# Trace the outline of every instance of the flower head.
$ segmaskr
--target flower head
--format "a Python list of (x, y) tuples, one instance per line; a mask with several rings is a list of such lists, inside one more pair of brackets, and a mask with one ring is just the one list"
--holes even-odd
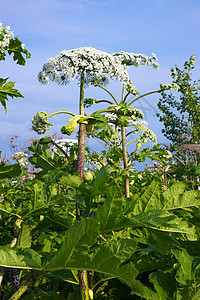
[(33, 130), (39, 134), (43, 134), (53, 126), (53, 124), (48, 121), (48, 116), (46, 112), (38, 112), (34, 117), (33, 121), (32, 119), (32, 123), (33, 125), (32, 126)]
[(3, 59), (4, 59), (5, 55), (5, 49), (6, 51), (10, 43), (10, 40), (13, 39), (14, 35), (14, 34), (11, 30), (10, 32), (10, 28), (9, 26), (5, 27), (3, 27), (3, 25), (0, 21), (0, 60)]
[(58, 54), (55, 58), (49, 58), (43, 66), (42, 70), (38, 76), (39, 81), (43, 84), (53, 81), (64, 85), (68, 84), (71, 79), (78, 79), (80, 82), (80, 76), (83, 72), (85, 76), (85, 82), (87, 86), (93, 84), (97, 83), (102, 85), (106, 85), (109, 81), (110, 78), (116, 80), (120, 80), (127, 83), (129, 79), (128, 70), (128, 65), (133, 65), (138, 66), (142, 64), (151, 65), (155, 66), (156, 62), (155, 56), (152, 58), (142, 55), (124, 52), (122, 52), (111, 54), (96, 49), (91, 47), (83, 47), (75, 49), (69, 50), (64, 50)]
[(121, 52), (113, 53), (114, 58), (115, 57), (117, 57), (121, 60), (122, 64), (124, 64), (128, 66), (133, 65), (137, 67), (141, 66), (142, 65), (153, 66), (154, 68), (158, 68), (159, 66), (158, 64), (156, 55), (153, 53), (152, 52), (152, 57), (147, 56), (142, 54), (130, 53), (122, 51)]

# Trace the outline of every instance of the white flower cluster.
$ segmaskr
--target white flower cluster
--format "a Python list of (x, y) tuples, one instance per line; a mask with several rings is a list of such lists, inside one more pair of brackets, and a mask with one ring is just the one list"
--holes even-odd
[[(102, 164), (101, 163), (97, 161), (93, 161), (92, 159), (88, 159), (87, 163), (88, 163), (91, 169), (96, 170), (100, 170), (102, 168)], [(87, 172), (87, 169), (86, 170)]]
[(138, 54), (128, 53), (122, 52), (111, 54), (96, 49), (91, 47), (82, 47), (80, 48), (74, 49), (60, 52), (55, 58), (49, 58), (47, 62), (43, 66), (42, 70), (38, 76), (39, 81), (43, 84), (49, 83), (49, 81), (55, 81), (56, 83), (65, 85), (68, 84), (71, 79), (78, 79), (80, 82), (80, 74), (84, 72), (86, 85), (94, 84), (96, 83), (104, 85), (108, 83), (110, 78), (116, 80), (118, 79), (128, 84), (129, 77), (127, 69), (127, 65), (134, 65), (138, 66), (142, 64), (150, 65), (151, 63), (154, 67), (155, 62), (153, 61), (158, 59), (154, 56), (152, 58), (142, 55)]
[(158, 68), (159, 67), (157, 58), (155, 54), (153, 53), (152, 52), (152, 57), (147, 56), (142, 54), (130, 53), (122, 51), (121, 52), (115, 53), (113, 53), (113, 56), (120, 58), (120, 59), (122, 62), (122, 64), (130, 65), (134, 65), (134, 66), (138, 67), (142, 65), (153, 66), (154, 68)]
[(28, 157), (28, 155), (26, 153), (22, 152), (18, 152), (14, 153), (12, 156), (11, 154), (12, 159), (20, 163), (22, 163), (24, 159)]
[(4, 28), (3, 29), (3, 25), (0, 21), (0, 54), (5, 52), (6, 49), (9, 45), (11, 39), (13, 39), (14, 35), (15, 34), (11, 31), (10, 30), (10, 26), (8, 26)]
[[(78, 143), (78, 140), (76, 139), (59, 139), (61, 140), (56, 140), (55, 143), (59, 145), (57, 146), (60, 146), (64, 151), (69, 152), (69, 148), (73, 146)], [(52, 149), (55, 152), (59, 151), (58, 150), (56, 146), (53, 146)]]
[(168, 84), (160, 85), (161, 90), (169, 90), (174, 89), (175, 91), (179, 91), (180, 89), (180, 87), (175, 83), (170, 83), (172, 84)]
[(141, 138), (148, 138), (155, 144), (157, 143), (157, 139), (156, 136), (152, 130), (151, 131), (148, 127), (144, 126), (149, 123), (146, 122), (141, 120), (142, 121), (131, 121), (129, 122), (129, 126), (133, 128), (133, 133), (141, 132), (142, 134), (141, 133)]
[(106, 116), (108, 119), (108, 121), (116, 121), (117, 117), (117, 115), (113, 113), (109, 113), (105, 114), (105, 118)]
[(126, 65), (121, 64), (120, 59), (112, 55), (102, 51), (89, 47), (81, 47), (81, 48), (64, 51), (60, 52), (55, 58), (51, 58), (43, 65), (43, 69), (39, 74), (39, 81), (44, 84), (50, 81), (54, 81), (60, 84), (66, 85), (65, 84), (69, 83), (70, 79), (80, 79), (80, 75), (83, 71), (85, 76), (86, 85), (96, 82), (105, 84), (108, 83), (109, 77), (113, 79), (119, 79), (126, 82), (128, 81), (128, 76), (127, 69)]

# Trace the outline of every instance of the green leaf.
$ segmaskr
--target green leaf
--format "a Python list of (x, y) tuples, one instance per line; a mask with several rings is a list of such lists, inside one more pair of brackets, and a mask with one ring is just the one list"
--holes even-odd
[(200, 196), (199, 191), (191, 190), (193, 191), (185, 191), (186, 185), (184, 182), (179, 182), (174, 184), (170, 187), (163, 193), (162, 190), (162, 185), (160, 179), (155, 179), (147, 188), (142, 196), (137, 198), (137, 202), (134, 209), (134, 213), (145, 212), (155, 209), (160, 210), (169, 210), (182, 209), (194, 206), (200, 206)]
[(9, 100), (8, 97), (15, 98), (23, 97), (19, 92), (18, 90), (13, 88), (15, 83), (16, 82), (7, 82), (8, 78), (5, 79), (1, 78), (0, 79), (0, 101), (4, 108), (5, 112), (7, 112), (6, 99), (7, 101)]
[(3, 200), (4, 201), (0, 202), (0, 211), (2, 211), (8, 214), (11, 214), (19, 216), (16, 214), (16, 211), (13, 204), (12, 204), (7, 201)]
[(0, 179), (7, 178), (17, 177), (21, 175), (22, 171), (22, 169), (20, 165), (20, 164), (6, 165), (6, 164), (2, 162), (1, 164), (0, 162)]
[(46, 144), (41, 147), (42, 146), (38, 144), (35, 148), (34, 146), (29, 147), (29, 151), (30, 150), (35, 153), (29, 159), (29, 161), (37, 168), (41, 168), (45, 170), (51, 170), (56, 168), (56, 164), (53, 158), (52, 159), (52, 154), (50, 148)]
[(172, 252), (174, 256), (175, 256), (179, 263), (179, 268), (176, 275), (176, 279), (180, 284), (190, 286), (192, 282), (194, 279), (194, 274), (192, 269), (193, 261), (194, 258), (187, 253), (186, 249), (172, 249)]
[[(15, 37), (15, 38), (10, 40), (10, 45), (9, 43), (8, 51), (9, 55), (13, 54), (13, 58), (16, 63), (20, 65), (25, 65), (25, 58), (27, 59), (31, 57), (31, 55), (27, 50), (23, 48), (23, 46), (22, 42), (17, 38), (19, 37)], [(23, 55), (24, 53), (25, 57), (24, 59)]]
[(197, 239), (196, 230), (194, 226), (181, 218), (180, 218), (175, 215), (163, 210), (150, 210), (152, 211), (145, 212), (135, 216), (133, 216), (129, 219), (128, 224), (129, 226), (136, 227), (145, 227), (154, 229), (162, 231), (171, 232), (184, 233), (190, 235), (190, 238), (195, 240)]
[(46, 186), (43, 182), (39, 181), (37, 181), (33, 186), (34, 197), (33, 200), (33, 209), (37, 209), (44, 206), (46, 203), (47, 205), (47, 199)]
[(174, 272), (171, 273), (169, 272), (164, 273), (163, 271), (157, 271), (159, 272), (154, 272), (150, 274), (149, 278), (151, 283), (153, 283), (154, 287), (155, 288), (160, 299), (164, 300), (165, 299), (173, 299), (173, 295), (175, 292), (176, 291), (175, 280)]
[(107, 198), (103, 204), (104, 205), (98, 205), (96, 214), (95, 219), (99, 221), (101, 225), (100, 231), (103, 233), (124, 228), (126, 224), (126, 219), (122, 214), (122, 209), (123, 203), (122, 201), (123, 197), (121, 189), (117, 186), (109, 187), (106, 191), (106, 198)]
[(38, 253), (31, 249), (16, 249), (18, 248), (12, 249), (8, 246), (4, 246), (0, 248), (0, 266), (4, 267), (13, 268), (28, 269), (32, 269), (41, 270), (42, 268), (41, 263), (41, 259)]
[(30, 234), (30, 230), (31, 231), (29, 227), (24, 223), (22, 223), (21, 228), (21, 230), (18, 238), (17, 245), (20, 248), (30, 248), (31, 246), (32, 238)]
[(115, 171), (115, 168), (111, 167), (108, 165), (104, 166), (102, 166), (102, 168), (96, 172), (96, 176), (93, 182), (93, 183), (90, 193), (91, 191), (91, 196), (94, 197), (95, 195), (102, 194), (102, 190), (103, 192), (105, 189), (105, 184), (108, 182), (109, 176), (110, 173)]
[(89, 247), (95, 243), (99, 230), (99, 226), (97, 221), (92, 219), (84, 219), (80, 221), (76, 221), (70, 228), (67, 232), (66, 237), (60, 249), (48, 264), (45, 266), (44, 270), (52, 272), (64, 269), (80, 269), (80, 265), (83, 264), (84, 266), (85, 262), (84, 258), (88, 251)]
[(152, 182), (148, 187), (140, 199), (139, 197), (135, 208), (134, 213), (145, 212), (155, 209), (160, 209), (161, 204), (160, 203), (160, 197), (162, 190), (162, 185), (160, 180), (158, 179), (156, 179), (152, 181)]
[(59, 179), (60, 184), (76, 189), (77, 189), (82, 185), (82, 181), (79, 176), (75, 175), (68, 174), (66, 175), (61, 176), (60, 181)]
[(199, 207), (200, 205), (200, 195), (199, 191), (192, 190), (190, 191), (185, 191), (185, 184), (184, 182), (180, 182), (173, 185), (167, 190), (163, 193), (163, 202), (162, 209), (169, 210), (192, 207), (193, 206)]

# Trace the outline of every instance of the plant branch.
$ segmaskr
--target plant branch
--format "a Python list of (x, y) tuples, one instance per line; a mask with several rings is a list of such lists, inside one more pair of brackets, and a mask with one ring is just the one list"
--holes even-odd
[(99, 104), (97, 103), (103, 103), (103, 102), (107, 103), (111, 105), (113, 104), (111, 101), (107, 100), (97, 100), (95, 103)]
[(130, 105), (139, 99), (144, 97), (148, 95), (154, 94), (155, 93), (159, 93), (163, 91), (164, 90), (159, 89), (161, 90), (158, 90), (146, 93), (136, 98), (128, 104), (128, 106), (132, 106)]
[(55, 115), (60, 114), (62, 113), (67, 114), (74, 116), (76, 115), (74, 113), (69, 111), (61, 110), (62, 111), (57, 111), (53, 113), (52, 113), (47, 117), (49, 118)]
[(95, 84), (95, 86), (97, 86), (101, 88), (109, 94), (113, 99), (117, 105), (119, 105), (118, 101), (116, 99), (109, 90), (108, 90), (102, 86), (98, 85), (100, 84)]
[(59, 149), (64, 155), (67, 159), (69, 162), (69, 157), (67, 153), (61, 148), (63, 147), (60, 147), (57, 143), (52, 140), (51, 139), (51, 143)]
[[(126, 128), (123, 126), (121, 126), (122, 142), (123, 158), (124, 168), (125, 170), (128, 166), (127, 155), (126, 138)], [(129, 178), (125, 178), (125, 194), (126, 198), (129, 198), (130, 197), (130, 193)], [(128, 171), (127, 173), (127, 177), (129, 175)]]
[(17, 291), (13, 294), (9, 300), (18, 300), (27, 290), (32, 283), (36, 281), (36, 279), (42, 275), (43, 273), (42, 271), (38, 273), (35, 277), (31, 276)]

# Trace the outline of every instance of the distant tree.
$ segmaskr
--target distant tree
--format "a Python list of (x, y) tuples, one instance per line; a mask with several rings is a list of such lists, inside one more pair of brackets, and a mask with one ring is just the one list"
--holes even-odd
[(161, 97), (158, 103), (158, 107), (160, 111), (157, 115), (164, 126), (163, 132), (165, 137), (172, 143), (171, 148), (182, 145), (183, 143), (192, 144), (199, 143), (200, 137), (200, 97), (199, 93), (200, 87), (200, 80), (196, 81), (193, 81), (191, 76), (192, 76), (191, 70), (194, 69), (194, 65), (196, 56), (191, 56), (189, 60), (185, 62), (183, 70), (180, 70), (177, 66), (171, 69), (171, 75), (173, 82), (179, 86), (179, 90), (176, 94), (166, 91), (161, 92)]

